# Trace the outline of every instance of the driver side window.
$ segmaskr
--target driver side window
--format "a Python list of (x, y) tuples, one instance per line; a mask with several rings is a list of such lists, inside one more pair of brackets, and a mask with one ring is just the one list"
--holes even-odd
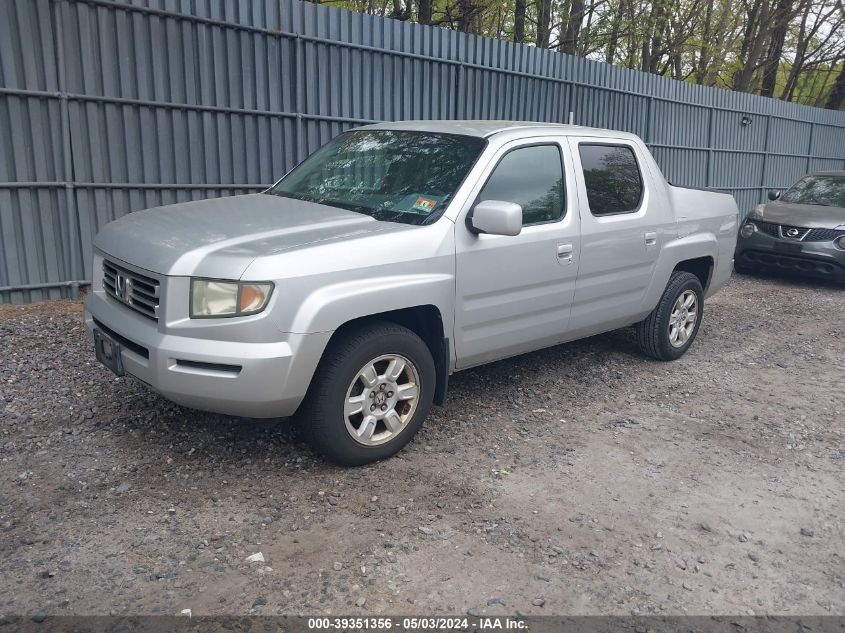
[(557, 221), (563, 217), (565, 200), (561, 156), (558, 145), (537, 145), (514, 149), (507, 153), (500, 161), (479, 194), (478, 201), (495, 200), (517, 203), (521, 205), (523, 210), (523, 226)]

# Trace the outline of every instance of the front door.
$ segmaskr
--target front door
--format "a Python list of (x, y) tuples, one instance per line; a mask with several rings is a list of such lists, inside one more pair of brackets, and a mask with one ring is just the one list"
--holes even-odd
[[(455, 345), (458, 369), (548, 346), (562, 340), (567, 329), (574, 292), (580, 253), (579, 222), (574, 184), (567, 164), (570, 159), (561, 139), (533, 144), (523, 141), (504, 145), (491, 162), (492, 167), (456, 224), (456, 304)], [(520, 204), (523, 209), (523, 229), (517, 237), (473, 233), (465, 221), (473, 206), (483, 200), (499, 200)]]

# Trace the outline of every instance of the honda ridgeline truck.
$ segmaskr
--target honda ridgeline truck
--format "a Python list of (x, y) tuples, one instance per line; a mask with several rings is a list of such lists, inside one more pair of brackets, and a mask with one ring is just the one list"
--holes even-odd
[(92, 290), (86, 299), (84, 320), (94, 339), (97, 358), (119, 375), (132, 374), (168, 399), (188, 407), (245, 417), (296, 417), (317, 449), (336, 463), (358, 465), (393, 455), (415, 435), (433, 403), (443, 404), (451, 372), (631, 325), (645, 354), (664, 362), (680, 358), (692, 344), (701, 325), (704, 301), (729, 279), (738, 230), (738, 210), (730, 195), (669, 185), (643, 142), (633, 134), (574, 126), (490, 121), (426, 121), (369, 125), (344, 133), (325, 145), (263, 193), (179, 204), (131, 213), (105, 226), (96, 238)]

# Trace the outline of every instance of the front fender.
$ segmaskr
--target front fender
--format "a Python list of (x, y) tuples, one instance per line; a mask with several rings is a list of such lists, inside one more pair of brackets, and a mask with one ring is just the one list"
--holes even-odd
[(442, 315), (444, 327), (449, 328), (454, 318), (452, 304), (455, 283), (453, 275), (444, 273), (420, 273), (413, 274), (389, 275), (337, 282), (317, 288), (302, 301), (293, 318), (291, 325), (291, 331), (307, 333), (334, 331), (344, 324), (355, 319), (389, 311), (425, 305), (434, 305)]

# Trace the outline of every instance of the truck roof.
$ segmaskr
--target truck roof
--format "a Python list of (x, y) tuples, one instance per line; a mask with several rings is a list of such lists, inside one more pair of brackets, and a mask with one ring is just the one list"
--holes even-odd
[(536, 133), (560, 134), (562, 132), (592, 136), (633, 139), (637, 138), (634, 134), (597, 128), (564, 124), (524, 121), (486, 120), (411, 120), (407, 121), (385, 122), (364, 126), (365, 129), (402, 130), (438, 133), (448, 133), (487, 138), (500, 133), (527, 130)]

